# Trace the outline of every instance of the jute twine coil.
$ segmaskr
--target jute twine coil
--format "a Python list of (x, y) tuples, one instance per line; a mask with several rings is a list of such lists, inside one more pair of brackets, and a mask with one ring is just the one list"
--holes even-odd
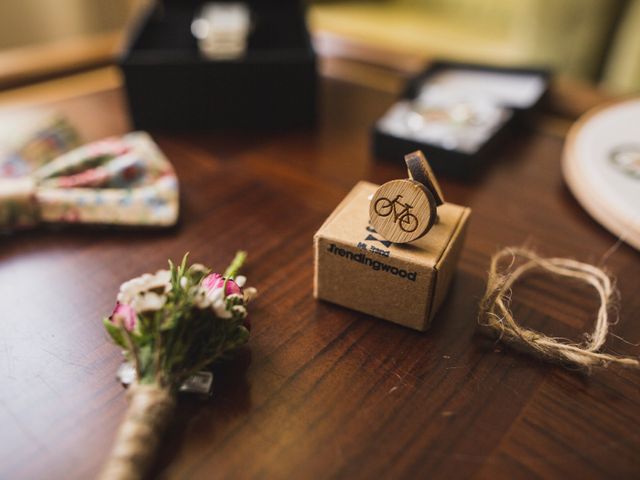
[(139, 480), (145, 478), (160, 444), (161, 438), (175, 408), (175, 397), (169, 390), (155, 385), (144, 385), (134, 384), (129, 387), (127, 394), (130, 402), (123, 421), (118, 431), (115, 442), (110, 455), (100, 475), (100, 480)]
[[(606, 340), (610, 323), (608, 313), (616, 291), (613, 281), (599, 268), (592, 265), (565, 258), (542, 258), (528, 249), (509, 247), (501, 250), (491, 258), (486, 291), (480, 305), (479, 322), (496, 333), (502, 341), (519, 346), (548, 360), (556, 361), (571, 366), (587, 369), (614, 364), (631, 367), (640, 367), (640, 362), (634, 358), (618, 356), (599, 352)], [(515, 282), (536, 269), (563, 277), (576, 279), (592, 286), (597, 292), (600, 302), (593, 333), (585, 333), (586, 341), (582, 344), (563, 339), (550, 337), (539, 332), (523, 327), (515, 320), (509, 307), (512, 287)], [(508, 264), (501, 272), (498, 267), (507, 260)], [(516, 266), (518, 258), (524, 259), (524, 263)]]

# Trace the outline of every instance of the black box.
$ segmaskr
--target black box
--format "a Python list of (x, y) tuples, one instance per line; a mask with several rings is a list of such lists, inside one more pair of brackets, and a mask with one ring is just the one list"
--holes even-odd
[(305, 126), (313, 124), (316, 110), (316, 59), (306, 25), (303, 6), (298, 2), (264, 1), (245, 2), (250, 6), (253, 27), (249, 36), (246, 54), (240, 58), (229, 60), (210, 60), (203, 57), (191, 32), (191, 22), (204, 2), (184, 1), (165, 1), (162, 8), (151, 8), (138, 23), (119, 62), (124, 75), (126, 91), (133, 124), (138, 129), (156, 129), (250, 128), (254, 129)]
[[(423, 150), (435, 172), (451, 176), (467, 178), (477, 173), (512, 125), (527, 111), (538, 106), (548, 89), (549, 71), (540, 69), (504, 68), (473, 64), (440, 61), (431, 64), (426, 70), (409, 81), (404, 91), (394, 105), (372, 126), (372, 146), (375, 157), (401, 162), (407, 152)], [(417, 126), (417, 133), (411, 131), (409, 126), (410, 114), (425, 119), (412, 108), (421, 91), (431, 95), (431, 102), (439, 102), (438, 97), (451, 96), (452, 85), (456, 85), (458, 93), (466, 91), (479, 106), (486, 102), (487, 109), (495, 114), (495, 129), (486, 129), (487, 138), (475, 148), (458, 147), (453, 140), (453, 145), (446, 145), (444, 139), (441, 144), (423, 137), (436, 131), (432, 124)], [(484, 77), (485, 87), (489, 85), (488, 91), (484, 92), (479, 87), (472, 91), (465, 90), (464, 76), (468, 79)], [(447, 75), (451, 78), (458, 78), (458, 83), (442, 87)], [(434, 108), (435, 115), (446, 110), (440, 106), (440, 111)], [(527, 87), (528, 99), (520, 87)], [(495, 81), (491, 86), (487, 83), (492, 77)], [(458, 139), (466, 140), (461, 133)], [(404, 117), (406, 125), (400, 122)], [(509, 90), (509, 80), (513, 84)], [(452, 132), (454, 127), (448, 127)]]

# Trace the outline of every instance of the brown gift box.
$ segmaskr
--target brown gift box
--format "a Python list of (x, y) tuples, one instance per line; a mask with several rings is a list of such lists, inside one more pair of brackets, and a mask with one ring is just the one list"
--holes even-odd
[(423, 237), (409, 244), (393, 244), (384, 240), (369, 224), (369, 200), (379, 186), (366, 182), (359, 182), (331, 214), (314, 236), (315, 263), (314, 294), (316, 298), (328, 301), (421, 331), (426, 330), (445, 297), (456, 267), (470, 213), (469, 208), (447, 203), (438, 208), (438, 223)]

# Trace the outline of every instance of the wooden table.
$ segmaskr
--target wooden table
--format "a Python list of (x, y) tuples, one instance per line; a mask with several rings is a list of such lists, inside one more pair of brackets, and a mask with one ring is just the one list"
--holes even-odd
[[(472, 220), (453, 287), (430, 332), (423, 334), (312, 299), (312, 235), (353, 184), (360, 178), (380, 182), (405, 175), (399, 159), (397, 164), (374, 162), (369, 152), (368, 128), (392, 101), (391, 95), (339, 82), (323, 80), (319, 126), (314, 132), (213, 134), (158, 134), (154, 136), (178, 169), (182, 190), (182, 222), (175, 230), (138, 232), (107, 229), (39, 229), (0, 239), (0, 299), (2, 303), (0, 345), (0, 478), (92, 478), (105, 458), (126, 405), (125, 392), (114, 377), (122, 357), (103, 332), (100, 317), (110, 313), (119, 284), (130, 277), (162, 267), (190, 250), (192, 259), (223, 269), (238, 247), (250, 251), (247, 275), (262, 294), (254, 307), (251, 346), (231, 362), (216, 368), (216, 393), (210, 402), (184, 397), (153, 477), (178, 479), (243, 478), (530, 478), (639, 478), (640, 467), (640, 373), (613, 368), (586, 376), (518, 354), (478, 333), (475, 319), (490, 255), (502, 246), (527, 244), (550, 256), (567, 256), (604, 265), (616, 276), (622, 297), (615, 333), (636, 344), (640, 341), (639, 253), (623, 244), (610, 253), (616, 239), (588, 217), (565, 188), (560, 175), (561, 138), (524, 129), (514, 134), (482, 177), (469, 183), (440, 179), (448, 200), (473, 207)], [(597, 304), (592, 292), (577, 286), (562, 287), (540, 277), (517, 287), (514, 312), (527, 325), (574, 339), (590, 328)], [(114, 90), (69, 99), (49, 105), (67, 113), (89, 140), (128, 130), (121, 92)], [(611, 337), (606, 351), (637, 355), (640, 348)]]

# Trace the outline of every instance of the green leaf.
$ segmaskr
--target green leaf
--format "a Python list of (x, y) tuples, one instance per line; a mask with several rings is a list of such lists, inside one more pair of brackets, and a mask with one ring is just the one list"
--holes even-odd
[(228, 279), (234, 279), (243, 265), (246, 259), (247, 255), (247, 251), (238, 251), (230, 265), (227, 268), (223, 276)]
[(142, 371), (142, 375), (140, 381), (142, 383), (149, 383), (153, 382), (154, 378), (153, 357), (152, 346), (149, 344), (140, 347), (138, 351), (138, 355), (140, 366)]
[(184, 275), (186, 271), (186, 266), (189, 254), (187, 251), (183, 257), (180, 268), (179, 277), (185, 276)]
[(143, 345), (149, 343), (152, 337), (152, 333), (139, 331), (140, 332), (132, 331), (134, 332), (130, 332), (131, 339), (135, 346)]
[(194, 285), (199, 285), (201, 282), (206, 276), (210, 274), (210, 270), (208, 269), (207, 269), (203, 271), (200, 270), (196, 271), (193, 269), (193, 265), (189, 267), (188, 272), (188, 276), (191, 280), (191, 284)]
[(237, 336), (237, 340), (236, 347), (242, 346), (248, 342), (250, 335), (250, 334), (249, 330), (245, 327), (241, 325), (241, 326), (238, 327)]
[(116, 325), (106, 316), (103, 320), (103, 324), (107, 332), (110, 336), (113, 341), (119, 346), (125, 349), (128, 348), (123, 335), (122, 328)]
[(178, 320), (178, 315), (174, 313), (173, 313), (166, 315), (166, 317), (161, 321), (159, 321), (159, 327), (160, 331), (166, 331), (171, 330), (177, 326)]

